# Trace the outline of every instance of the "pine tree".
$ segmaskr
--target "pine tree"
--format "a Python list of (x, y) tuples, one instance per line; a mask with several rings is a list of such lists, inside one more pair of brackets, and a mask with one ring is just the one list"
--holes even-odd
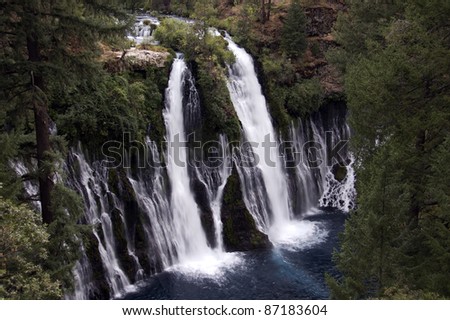
[[(56, 173), (58, 165), (64, 157), (64, 144), (62, 138), (51, 134), (52, 119), (59, 107), (61, 97), (81, 86), (95, 87), (96, 80), (103, 70), (99, 58), (101, 53), (100, 42), (120, 47), (130, 22), (130, 17), (119, 9), (115, 1), (89, 0), (46, 1), (42, 0), (1, 0), (0, 9), (0, 41), (1, 45), (0, 66), (0, 102), (2, 109), (0, 114), (1, 126), (1, 147), (8, 146), (5, 156), (0, 157), (0, 176), (3, 182), (7, 182), (9, 161), (19, 155), (28, 160), (33, 157), (37, 159), (37, 172), (29, 175), (30, 180), (36, 175), (39, 183), (39, 192), (38, 196), (42, 206), (42, 220), (50, 236), (46, 247), (49, 253), (48, 258), (41, 266), (50, 276), (52, 281), (56, 281), (65, 289), (70, 287), (72, 278), (71, 271), (74, 263), (78, 257), (80, 227), (76, 225), (82, 211), (80, 200), (74, 192), (69, 190), (61, 183), (56, 183)], [(5, 190), (5, 193), (13, 194), (15, 190)], [(11, 141), (11, 137), (17, 137), (16, 141)]]
[[(11, 0), (13, 1), (2, 1), (0, 22), (1, 30), (2, 53), (0, 64), (2, 79), (0, 84), (3, 103), (8, 106), (11, 113), (21, 113), (23, 117), (32, 110), (34, 118), (34, 130), (36, 137), (36, 157), (38, 162), (39, 182), (39, 194), (42, 206), (43, 223), (50, 224), (54, 219), (51, 196), (54, 185), (53, 158), (53, 151), (50, 133), (51, 120), (49, 114), (49, 110), (59, 92), (86, 80), (91, 77), (98, 69), (94, 67), (99, 53), (99, 41), (111, 40), (124, 35), (128, 20), (127, 16), (106, 1), (98, 0), (75, 1), (71, 0), (62, 2), (33, 0), (29, 1)], [(8, 128), (9, 132), (15, 128)]]
[(300, 57), (304, 52), (307, 46), (306, 37), (306, 18), (299, 0), (293, 0), (289, 7), (287, 16), (282, 29), (282, 35), (281, 42), (282, 48), (288, 56), (293, 57)]
[[(340, 251), (336, 255), (337, 265), (343, 276), (340, 280), (327, 278), (335, 298), (364, 298), (375, 297), (398, 298), (433, 298), (450, 296), (450, 287), (448, 282), (450, 254), (450, 217), (447, 212), (449, 206), (447, 169), (443, 167), (448, 159), (448, 143), (450, 136), (450, 115), (448, 108), (450, 97), (450, 82), (448, 76), (450, 72), (450, 45), (447, 39), (449, 28), (442, 18), (450, 13), (450, 6), (439, 6), (438, 2), (429, 3), (424, 9), (423, 2), (413, 0), (404, 2), (404, 7), (390, 17), (389, 23), (382, 19), (376, 27), (379, 33), (378, 38), (369, 33), (366, 45), (370, 46), (343, 48), (343, 53), (354, 62), (346, 65), (345, 84), (352, 128), (354, 132), (353, 147), (359, 157), (358, 180), (358, 207), (347, 222)], [(343, 39), (350, 37), (347, 29), (337, 30), (343, 34)], [(361, 15), (348, 17), (350, 21), (361, 20)]]

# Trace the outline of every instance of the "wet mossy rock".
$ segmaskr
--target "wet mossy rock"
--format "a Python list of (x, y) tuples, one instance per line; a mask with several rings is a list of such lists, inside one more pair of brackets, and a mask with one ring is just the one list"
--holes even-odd
[(139, 260), (141, 265), (143, 268), (146, 275), (154, 274), (162, 271), (163, 269), (162, 263), (157, 253), (156, 244), (155, 239), (147, 237), (145, 229), (150, 227), (149, 223), (145, 217), (141, 214), (140, 220), (135, 227), (134, 239), (135, 249), (135, 253)]
[(118, 196), (125, 201), (136, 202), (136, 195), (134, 191), (133, 187), (128, 179), (127, 174), (123, 168), (116, 169), (110, 169), (108, 177), (108, 183), (110, 190)]
[(333, 172), (334, 177), (337, 181), (341, 182), (346, 178), (347, 174), (347, 169), (344, 165), (340, 164), (335, 164), (332, 169), (332, 174)]
[(243, 200), (243, 195), (241, 189), (240, 182), (236, 168), (234, 166), (232, 173), (228, 179), (224, 192), (224, 196), (222, 209), (223, 237), (225, 250), (229, 252), (236, 251), (246, 251), (258, 249), (270, 248), (272, 245), (267, 235), (258, 230), (255, 221), (247, 209)]
[(226, 82), (226, 73), (225, 69), (212, 64), (207, 63), (203, 61), (199, 61), (191, 64), (196, 81), (196, 84), (199, 95), (202, 112), (202, 125), (200, 135), (203, 142), (210, 141), (216, 141), (218, 132), (225, 133), (230, 141), (239, 141), (240, 135), (240, 124), (229, 95)]
[(194, 177), (191, 183), (191, 187), (193, 191), (195, 199), (198, 205), (200, 212), (200, 219), (207, 238), (208, 243), (212, 247), (216, 247), (215, 230), (214, 221), (212, 212), (207, 194), (207, 190), (205, 185), (195, 176), (192, 174), (193, 178)]
[(107, 280), (105, 276), (106, 272), (104, 269), (102, 261), (98, 248), (99, 245), (98, 240), (93, 233), (89, 233), (87, 237), (84, 242), (85, 247), (87, 256), (90, 262), (92, 273), (92, 277), (93, 285), (89, 287), (93, 288), (93, 290), (89, 292), (89, 299), (107, 299), (109, 296), (109, 286)]
[(139, 260), (146, 274), (151, 274), (153, 270), (159, 270), (155, 263), (150, 261), (148, 253), (150, 249), (146, 238), (142, 220), (143, 216), (137, 200), (137, 196), (124, 170), (122, 169), (113, 169), (109, 171), (108, 183), (111, 191), (115, 193), (117, 197), (123, 200), (124, 206), (126, 230), (125, 229), (118, 211), (113, 211), (112, 215), (115, 235), (119, 247), (120, 255), (124, 255), (120, 259), (124, 269), (129, 277), (133, 278), (136, 274), (135, 266), (128, 253), (128, 248), (124, 237), (128, 234), (131, 241), (134, 241), (135, 253)]
[(138, 270), (137, 270), (133, 260), (128, 251), (127, 243), (127, 239), (125, 227), (121, 216), (122, 214), (120, 210), (116, 208), (114, 208), (111, 213), (111, 221), (113, 228), (117, 253), (117, 256), (120, 262), (121, 267), (125, 272), (128, 278), (136, 281), (135, 276)]

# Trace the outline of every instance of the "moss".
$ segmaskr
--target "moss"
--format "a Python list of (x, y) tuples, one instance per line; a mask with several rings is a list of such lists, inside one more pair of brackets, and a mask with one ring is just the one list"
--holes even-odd
[(128, 254), (127, 239), (126, 232), (124, 224), (121, 217), (121, 211), (115, 207), (110, 214), (111, 216), (111, 220), (115, 242), (117, 255), (121, 266), (124, 271), (129, 279), (133, 279), (137, 271), (132, 257)]
[(245, 206), (241, 189), (240, 182), (236, 168), (233, 168), (232, 174), (228, 179), (227, 184), (225, 188), (222, 209), (222, 222), (224, 227), (223, 232), (224, 246), (227, 251), (244, 251), (271, 247), (271, 243), (266, 235), (258, 230), (255, 222), (252, 216)]
[(108, 173), (108, 184), (110, 191), (111, 191), (116, 194), (118, 194), (119, 177), (118, 174), (117, 169), (110, 169)]
[(153, 67), (149, 66), (141, 76), (134, 76), (134, 82), (142, 83), (145, 88), (143, 106), (143, 112), (142, 116), (143, 124), (141, 127), (140, 135), (142, 140), (145, 135), (149, 135), (151, 140), (155, 142), (159, 147), (164, 140), (165, 132), (164, 121), (162, 113), (164, 108), (164, 98), (169, 76), (171, 64), (173, 60), (174, 54), (171, 57), (166, 63), (164, 68)]
[(209, 61), (198, 59), (194, 69), (195, 75), (197, 79), (197, 85), (201, 104), (203, 112), (203, 124), (201, 130), (201, 137), (202, 141), (217, 141), (217, 133), (225, 133), (230, 141), (239, 141), (240, 135), (240, 126), (238, 118), (231, 101), (226, 84), (226, 80), (225, 69), (220, 67)]
[[(203, 116), (201, 129), (197, 131), (199, 138), (203, 141), (217, 140), (218, 133), (225, 133), (229, 139), (238, 141), (240, 136), (240, 125), (229, 95), (226, 82), (227, 78), (227, 73), (226, 64), (234, 62), (234, 56), (227, 48), (227, 42), (222, 38), (210, 34), (202, 24), (188, 24), (172, 19), (165, 19), (157, 30), (155, 37), (160, 40), (163, 45), (169, 48), (183, 52), (186, 60), (191, 66), (192, 71), (196, 79), (196, 83), (199, 93)], [(198, 36), (199, 32), (205, 35), (200, 38)]]
[(147, 239), (146, 236), (144, 227), (145, 223), (143, 220), (142, 215), (140, 215), (140, 219), (136, 223), (132, 231), (134, 235), (134, 239), (136, 251), (135, 253), (139, 260), (141, 265), (145, 272), (145, 273), (149, 275), (161, 271), (160, 264), (153, 262), (156, 258), (156, 253), (152, 253), (149, 247), (149, 241), (152, 239)]
[(89, 295), (89, 299), (105, 299), (109, 298), (109, 286), (105, 276), (106, 272), (105, 272), (98, 248), (99, 243), (96, 237), (91, 233), (88, 237), (87, 241), (84, 241), (85, 244), (86, 254), (90, 263), (91, 267), (94, 284), (95, 284), (94, 289)]
[(337, 181), (341, 182), (346, 178), (347, 174), (347, 168), (344, 166), (338, 164), (334, 166), (332, 172), (334, 176), (334, 177)]

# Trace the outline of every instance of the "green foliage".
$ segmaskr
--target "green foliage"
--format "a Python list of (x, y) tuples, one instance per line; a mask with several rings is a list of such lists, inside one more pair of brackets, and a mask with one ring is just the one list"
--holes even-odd
[(171, 18), (165, 18), (161, 23), (156, 30), (154, 35), (156, 40), (160, 41), (161, 45), (171, 48), (175, 50), (180, 51), (185, 48), (190, 44), (190, 41), (195, 41), (194, 43), (198, 42), (198, 37), (194, 33), (194, 29), (192, 25), (180, 20)]
[(311, 45), (310, 49), (313, 56), (317, 58), (319, 58), (323, 56), (322, 51), (321, 49), (318, 41), (314, 41)]
[(162, 45), (183, 53), (188, 60), (210, 59), (213, 63), (217, 63), (223, 66), (227, 63), (232, 63), (234, 60), (234, 55), (227, 50), (227, 44), (225, 40), (211, 33), (205, 25), (198, 23), (194, 24), (188, 23), (175, 19), (168, 18), (163, 20), (161, 24), (155, 32), (155, 37)]
[(237, 116), (230, 99), (226, 85), (226, 80), (223, 69), (217, 67), (206, 61), (201, 60), (198, 62), (197, 75), (197, 83), (202, 104), (204, 110), (203, 123), (203, 141), (211, 140), (215, 142), (218, 133), (225, 133), (230, 141), (239, 141), (240, 133), (240, 127)]
[(63, 293), (59, 282), (54, 280), (44, 266), (49, 256), (48, 246), (49, 244), (49, 235), (46, 229), (42, 224), (38, 215), (23, 205), (17, 206), (6, 200), (0, 198), (0, 245), (2, 254), (0, 257), (0, 299), (62, 299)]
[(279, 55), (266, 50), (259, 56), (265, 76), (269, 82), (276, 83), (283, 86), (284, 85), (291, 86), (296, 80), (294, 66), (290, 60), (284, 55)]
[(344, 71), (348, 63), (351, 64), (361, 54), (367, 54), (371, 49), (373, 44), (382, 42), (384, 41), (383, 32), (393, 18), (402, 14), (404, 1), (398, 0), (378, 2), (368, 1), (348, 0), (349, 10), (346, 12), (340, 12), (336, 22), (334, 35), (340, 46), (336, 50), (331, 50), (328, 54), (329, 59)]
[(381, 297), (382, 299), (399, 300), (436, 300), (443, 298), (434, 292), (424, 292), (420, 290), (412, 290), (407, 287), (392, 287), (387, 289), (386, 289)]
[[(49, 224), (46, 231), (39, 220), (31, 221), (28, 212), (23, 212), (26, 230), (13, 225), (14, 220), (2, 220), (2, 226), (19, 233), (28, 232), (29, 237), (18, 241), (36, 241), (31, 250), (41, 253), (28, 261), (28, 256), (21, 258), (24, 265), (11, 271), (18, 274), (10, 277), (5, 292), (17, 298), (56, 298), (61, 296), (61, 290), (69, 288), (72, 280), (71, 270), (76, 259), (79, 247), (79, 229), (76, 225), (82, 209), (77, 195), (63, 187), (64, 178), (53, 187), (53, 180), (66, 152), (66, 144), (62, 136), (50, 136), (49, 129), (50, 118), (62, 125), (61, 130), (74, 139), (81, 136), (82, 129), (89, 134), (88, 139), (99, 136), (97, 131), (102, 129), (100, 122), (108, 122), (103, 113), (89, 113), (94, 109), (105, 108), (112, 100), (120, 121), (123, 113), (119, 105), (140, 106), (144, 99), (143, 88), (138, 84), (130, 84), (105, 80), (102, 72), (100, 42), (120, 50), (125, 44), (125, 33), (131, 22), (130, 16), (119, 9), (117, 1), (92, 0), (88, 1), (69, 0), (65, 1), (2, 1), (1, 29), (0, 40), (2, 44), (0, 59), (0, 103), (2, 107), (0, 114), (0, 145), (5, 151), (0, 158), (0, 183), (9, 185), (0, 191), (1, 195), (8, 197), (15, 203), (28, 201), (19, 196), (18, 187), (22, 181), (14, 177), (9, 161), (21, 158), (28, 163), (38, 156), (38, 169), (22, 179), (40, 179), (41, 190), (42, 215)], [(20, 206), (17, 210), (7, 204), (1, 209), (22, 215), (24, 207)], [(33, 234), (30, 228), (36, 228), (36, 232), (45, 231), (45, 235)], [(74, 121), (78, 124), (76, 128), (63, 126), (67, 124), (72, 126)], [(99, 95), (95, 87), (102, 86)], [(36, 123), (41, 125), (39, 130), (34, 128)], [(40, 142), (41, 147), (35, 152)], [(97, 102), (104, 103), (98, 107)]]
[[(2, 34), (3, 40), (10, 44), (2, 50), (3, 56), (0, 63), (3, 72), (10, 71), (8, 77), (2, 77), (2, 88), (15, 89), (6, 94), (11, 98), (18, 99), (22, 94), (18, 94), (29, 86), (30, 76), (30, 71), (43, 75), (46, 80), (45, 83), (52, 86), (56, 90), (64, 90), (76, 80), (82, 80), (97, 72), (92, 67), (100, 52), (98, 45), (98, 41), (105, 41), (120, 46), (123, 36), (131, 21), (127, 15), (110, 4), (106, 5), (101, 1), (88, 1), (82, 2), (71, 0), (62, 2), (42, 3), (38, 1), (9, 1), (5, 7), (1, 18), (2, 29), (15, 32)], [(41, 61), (31, 61), (22, 51), (27, 45), (27, 40), (32, 36), (39, 42), (39, 46), (46, 64)], [(18, 23), (10, 17), (15, 15), (21, 18)], [(117, 19), (121, 19), (122, 23), (117, 24)], [(49, 90), (45, 90), (45, 94), (49, 95)]]
[(89, 230), (89, 226), (84, 230), (82, 226), (77, 224), (84, 210), (80, 196), (74, 191), (60, 184), (56, 184), (52, 192), (52, 209), (54, 213), (55, 220), (46, 228), (50, 236), (48, 246), (49, 257), (45, 260), (45, 266), (53, 279), (57, 279), (65, 290), (72, 289), (73, 276), (72, 272), (74, 265), (79, 258), (80, 242), (83, 232)]
[(210, 25), (215, 26), (219, 20), (218, 13), (218, 7), (219, 1), (215, 0), (196, 0), (194, 6), (194, 11), (192, 15), (194, 19), (200, 20)]
[(284, 51), (288, 56), (293, 57), (298, 57), (302, 56), (307, 47), (306, 36), (306, 18), (299, 0), (293, 0), (288, 10), (288, 13), (285, 20), (282, 31), (281, 44)]
[(424, 299), (450, 296), (450, 284), (448, 280), (450, 273), (450, 225), (448, 186), (450, 182), (448, 174), (450, 127), (450, 113), (448, 107), (450, 100), (450, 60), (450, 46), (444, 35), (449, 33), (448, 25), (444, 24), (441, 16), (450, 14), (450, 6), (441, 6), (436, 2), (425, 5), (421, 2), (412, 0), (379, 8), (372, 16), (360, 8), (371, 4), (360, 4), (350, 9), (348, 21), (361, 23), (361, 30), (372, 30), (361, 39), (356, 39), (347, 25), (339, 27), (337, 32), (344, 45), (341, 52), (344, 58), (345, 85), (350, 113), (350, 122), (355, 134), (352, 143), (361, 165), (358, 169), (358, 208), (347, 221), (340, 251), (335, 256), (337, 265), (343, 276), (340, 280), (327, 277), (334, 298), (358, 299), (371, 297), (392, 298), (417, 298)]
[(226, 65), (234, 62), (234, 56), (227, 48), (227, 43), (222, 37), (214, 35), (206, 26), (199, 24), (190, 24), (174, 19), (165, 19), (155, 33), (155, 37), (161, 42), (161, 44), (183, 53), (187, 61), (192, 63), (195, 67), (197, 82), (203, 110), (203, 115), (202, 139), (216, 139), (218, 133), (222, 132), (227, 134), (229, 139), (238, 140), (240, 133), (239, 124), (230, 99), (226, 85)]
[(137, 135), (137, 138), (142, 138), (152, 111), (151, 109), (161, 105), (162, 98), (157, 86), (150, 79), (145, 82), (141, 81), (131, 82), (124, 76), (118, 75), (114, 76), (105, 74), (103, 77), (99, 77), (94, 87), (89, 85), (77, 87), (75, 90), (60, 97), (59, 106), (55, 107), (58, 112), (55, 116), (60, 132), (65, 135), (68, 140), (72, 142), (80, 141), (88, 147), (97, 147), (109, 140), (115, 140), (122, 141), (123, 132), (131, 132)]
[(318, 80), (316, 79), (311, 79), (309, 80), (305, 80), (301, 82), (296, 83), (289, 91), (286, 101), (286, 108), (288, 113), (293, 117), (302, 117), (313, 112), (318, 110), (321, 105), (323, 101), (323, 91)]
[(262, 75), (265, 81), (265, 86), (267, 90), (266, 95), (268, 99), (271, 114), (274, 119), (276, 126), (281, 130), (283, 134), (287, 134), (287, 130), (292, 119), (305, 116), (317, 110), (323, 102), (324, 98), (324, 93), (319, 81), (316, 79), (297, 79), (294, 64), (284, 55), (278, 56), (266, 50), (259, 56), (262, 66)]

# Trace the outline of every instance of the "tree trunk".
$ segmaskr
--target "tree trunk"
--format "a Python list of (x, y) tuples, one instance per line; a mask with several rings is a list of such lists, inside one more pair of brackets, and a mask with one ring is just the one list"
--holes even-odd
[[(48, 158), (48, 154), (51, 150), (49, 127), (49, 122), (48, 107), (46, 102), (38, 97), (44, 89), (44, 81), (41, 74), (35, 74), (31, 73), (31, 79), (33, 87), (33, 106), (35, 122), (37, 153), (39, 184), (39, 191), (42, 210), (42, 217), (43, 223), (50, 224), (53, 220), (53, 213), (51, 207), (51, 194), (54, 184), (52, 178), (52, 174), (45, 164)], [(34, 34), (30, 34), (27, 38), (27, 45), (29, 60), (33, 62), (38, 62), (42, 61), (37, 36)]]
[[(423, 182), (420, 176), (414, 174), (413, 179), (413, 186), (414, 190), (411, 196), (411, 204), (410, 215), (411, 213), (409, 224), (410, 228), (413, 229), (417, 228), (419, 224), (419, 216), (421, 211), (423, 207)], [(425, 152), (425, 146), (426, 135), (424, 130), (420, 130), (416, 137), (415, 147), (418, 157), (417, 156), (418, 162), (417, 174), (419, 172), (425, 173), (425, 169), (423, 164)]]
[(272, 0), (269, 0), (267, 6), (267, 10), (266, 21), (269, 21), (270, 20), (271, 8)]
[(266, 21), (266, 15), (265, 4), (265, 0), (261, 0), (261, 22), (263, 25)]

